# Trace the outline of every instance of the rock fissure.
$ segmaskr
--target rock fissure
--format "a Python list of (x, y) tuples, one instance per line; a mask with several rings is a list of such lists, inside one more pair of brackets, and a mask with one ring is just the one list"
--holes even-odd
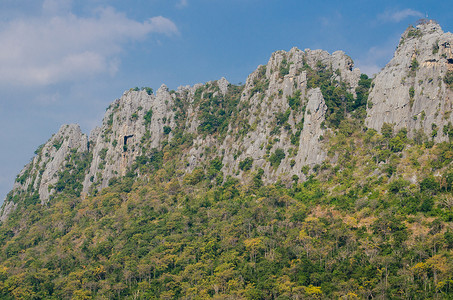
[(125, 135), (123, 139), (124, 139), (123, 146), (127, 146), (127, 143), (128, 139), (132, 138), (134, 135), (132, 134), (130, 135)]

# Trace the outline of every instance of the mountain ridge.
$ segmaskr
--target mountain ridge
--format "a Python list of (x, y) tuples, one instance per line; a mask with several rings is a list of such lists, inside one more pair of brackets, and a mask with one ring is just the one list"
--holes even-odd
[[(107, 108), (102, 124), (86, 136), (76, 124), (65, 125), (35, 152), (36, 156), (21, 172), (2, 209), (0, 228), (0, 299), (367, 299), (450, 299), (453, 291), (453, 128), (451, 116), (443, 108), (449, 108), (453, 84), (446, 41), (431, 39), (432, 34), (439, 36), (437, 23), (425, 20), (416, 27), (408, 28), (394, 60), (373, 80), (353, 67), (352, 59), (340, 51), (330, 54), (322, 50), (294, 49), (272, 53), (267, 65), (259, 66), (247, 79), (245, 85), (231, 85), (226, 79), (170, 90), (164, 84), (154, 93), (149, 87), (128, 90)], [(423, 64), (428, 56), (438, 60), (438, 64)]]
[[(444, 80), (453, 67), (453, 58), (450, 45), (453, 41), (452, 34), (443, 32), (438, 24), (432, 21), (426, 21), (416, 27), (409, 27), (403, 35), (394, 57), (376, 77), (370, 87), (366, 77), (361, 77), (351, 58), (341, 50), (330, 54), (325, 51), (294, 48), (287, 52), (282, 50), (274, 52), (266, 65), (260, 66), (249, 75), (244, 86), (233, 86), (225, 79), (183, 87), (171, 91), (163, 84), (154, 94), (151, 89), (130, 89), (108, 107), (101, 127), (94, 128), (87, 138), (76, 125), (64, 125), (44, 146), (47, 151), (38, 154), (20, 173), (3, 206), (0, 220), (4, 220), (17, 203), (19, 197), (38, 198), (43, 205), (57, 192), (62, 190), (71, 172), (64, 166), (83, 165), (78, 172), (84, 172), (84, 180), (70, 184), (77, 195), (92, 194), (107, 186), (110, 180), (123, 176), (133, 167), (140, 174), (140, 168), (135, 164), (138, 157), (145, 165), (149, 164), (149, 150), (164, 156), (164, 148), (176, 142), (192, 144), (180, 154), (178, 168), (187, 173), (208, 166), (208, 160), (221, 159), (220, 177), (233, 176), (240, 178), (250, 169), (254, 171), (263, 170), (264, 181), (268, 183), (282, 180), (290, 184), (295, 176), (300, 180), (306, 180), (307, 174), (301, 169), (321, 164), (327, 157), (321, 141), (326, 133), (348, 115), (365, 115), (365, 126), (380, 131), (384, 123), (395, 124), (395, 129), (408, 128), (408, 137), (413, 137), (418, 130), (422, 139), (430, 135), (435, 142), (446, 141), (449, 135), (439, 129), (450, 125), (453, 117), (447, 116), (453, 95)], [(71, 157), (75, 153), (82, 153), (89, 161)], [(252, 162), (245, 172), (241, 166), (245, 161)], [(441, 105), (445, 113), (438, 115)], [(391, 101), (385, 101), (388, 93)], [(437, 115), (433, 108), (437, 106)]]

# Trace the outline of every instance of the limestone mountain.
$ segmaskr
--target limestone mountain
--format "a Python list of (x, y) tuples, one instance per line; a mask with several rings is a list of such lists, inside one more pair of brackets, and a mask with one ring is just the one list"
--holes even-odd
[(64, 189), (82, 197), (99, 192), (112, 181), (131, 173), (143, 178), (171, 155), (176, 169), (185, 174), (196, 174), (197, 170), (209, 168), (210, 164), (215, 164), (216, 174), (211, 174), (213, 180), (223, 181), (228, 175), (246, 182), (253, 180), (252, 172), (258, 172), (265, 183), (301, 181), (305, 180), (313, 167), (322, 163), (327, 159), (324, 143), (324, 135), (339, 124), (347, 116), (365, 120), (365, 126), (379, 130), (385, 123), (394, 124), (395, 129), (406, 128), (410, 137), (418, 133), (422, 138), (433, 137), (436, 142), (447, 140), (453, 132), (451, 109), (453, 60), (451, 49), (452, 33), (443, 33), (439, 25), (432, 21), (424, 21), (416, 27), (410, 27), (402, 36), (394, 57), (372, 82), (354, 66), (352, 59), (340, 50), (331, 54), (321, 50), (301, 50), (294, 48), (288, 52), (278, 51), (272, 54), (267, 64), (259, 67), (247, 78), (245, 85), (239, 86), (228, 83), (226, 79), (170, 90), (163, 84), (154, 94), (150, 88), (131, 89), (109, 106), (100, 127), (93, 130), (87, 138), (76, 125), (64, 125), (58, 133), (36, 151), (36, 156), (20, 173), (12, 190), (3, 204), (1, 221), (21, 202), (46, 202)]
[(452, 51), (453, 39), (453, 33), (444, 33), (439, 25), (432, 21), (426, 21), (415, 28), (410, 26), (402, 36), (393, 58), (377, 76), (373, 81), (373, 87), (370, 93), (365, 125), (379, 131), (384, 123), (394, 124), (396, 129), (407, 128), (410, 136), (414, 136), (418, 131), (433, 137), (436, 142), (448, 140), (447, 134), (442, 134), (442, 128), (453, 122), (452, 109), (453, 91), (451, 87), (451, 80), (453, 69), (453, 55)]
[(88, 141), (86, 136), (81, 131), (79, 125), (63, 125), (60, 129), (57, 134), (53, 135), (46, 144), (40, 146), (35, 152), (36, 155), (31, 162), (27, 164), (17, 177), (13, 189), (3, 207), (2, 215), (0, 217), (1, 222), (19, 203), (35, 202), (39, 201), (44, 205), (53, 193), (61, 191), (65, 188), (71, 188), (77, 194), (81, 192), (81, 182), (71, 186), (65, 186), (63, 177), (74, 177), (74, 182), (81, 179), (80, 175), (83, 171), (85, 167), (80, 168), (81, 161), (86, 161), (85, 155), (88, 155)]
[(86, 136), (77, 125), (66, 125), (35, 151), (36, 155), (19, 174), (2, 207), (0, 229), (0, 299), (439, 299), (451, 299), (453, 294), (453, 148), (452, 102), (453, 80), (451, 43), (453, 34), (443, 32), (436, 22), (423, 20), (405, 31), (392, 60), (373, 80), (355, 68), (352, 59), (340, 50), (331, 54), (321, 50), (295, 49), (274, 52), (266, 65), (259, 66), (248, 77), (244, 85), (234, 85), (223, 79), (170, 90), (163, 84), (155, 93), (148, 87), (130, 89), (107, 108), (102, 124)]

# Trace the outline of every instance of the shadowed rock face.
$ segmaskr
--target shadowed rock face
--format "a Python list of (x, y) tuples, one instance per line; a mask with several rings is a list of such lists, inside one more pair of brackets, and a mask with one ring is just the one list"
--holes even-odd
[[(221, 171), (224, 177), (230, 175), (246, 183), (252, 179), (251, 173), (262, 169), (264, 183), (280, 181), (288, 184), (295, 178), (306, 180), (301, 168), (322, 163), (327, 158), (322, 139), (328, 129), (325, 125), (329, 108), (319, 86), (313, 85), (313, 73), (323, 67), (329, 70), (330, 81), (343, 86), (354, 96), (360, 77), (360, 71), (354, 68), (353, 61), (340, 50), (330, 54), (325, 51), (293, 48), (289, 52), (279, 51), (272, 54), (266, 66), (260, 66), (249, 75), (244, 86), (233, 86), (224, 78), (204, 84), (182, 87), (170, 92), (164, 84), (153, 94), (147, 90), (126, 92), (108, 107), (101, 126), (93, 129), (88, 139), (77, 125), (65, 125), (38, 151), (36, 156), (22, 171), (2, 208), (1, 221), (26, 197), (45, 203), (65, 187), (74, 188), (77, 195), (91, 194), (107, 186), (113, 178), (124, 176), (132, 169), (138, 177), (146, 177), (146, 172), (136, 165), (138, 160), (142, 165), (157, 153), (166, 161), (172, 161), (181, 174), (189, 173), (198, 168), (208, 168), (211, 160), (221, 160)], [(434, 123), (439, 129), (452, 121), (452, 91), (443, 80), (447, 72), (453, 70), (451, 45), (453, 41), (452, 34), (443, 33), (439, 25), (430, 22), (405, 31), (392, 61), (373, 79), (365, 122), (366, 126), (379, 131), (384, 123), (393, 123), (396, 129), (406, 127), (411, 137), (417, 129), (430, 135)], [(170, 149), (173, 144), (184, 145), (174, 158)], [(240, 167), (241, 161), (252, 161), (250, 172)], [(440, 130), (434, 141), (446, 140), (446, 136)], [(278, 163), (272, 162), (272, 157), (279, 153)], [(71, 178), (78, 178), (76, 184)]]
[[(384, 123), (394, 124), (396, 130), (404, 127), (408, 129), (408, 136), (413, 137), (416, 130), (423, 130), (426, 135), (430, 136), (434, 125), (441, 129), (448, 123), (453, 121), (451, 113), (453, 91), (443, 82), (448, 70), (453, 70), (451, 45), (453, 41), (453, 35), (449, 33), (444, 33), (439, 25), (433, 22), (428, 23), (419, 25), (415, 28), (409, 27), (402, 36), (398, 47), (393, 58), (376, 77), (373, 82), (374, 86), (370, 92), (367, 116), (365, 123), (368, 127), (380, 130)], [(449, 138), (439, 130), (435, 142), (443, 141)]]

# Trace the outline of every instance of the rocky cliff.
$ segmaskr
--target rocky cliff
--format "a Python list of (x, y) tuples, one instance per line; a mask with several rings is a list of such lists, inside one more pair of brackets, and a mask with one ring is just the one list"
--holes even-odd
[(428, 137), (434, 137), (436, 142), (447, 140), (447, 134), (443, 134), (443, 128), (453, 121), (452, 108), (453, 91), (446, 82), (446, 77), (449, 71), (453, 71), (453, 56), (451, 46), (453, 42), (453, 33), (444, 33), (439, 25), (432, 21), (426, 21), (416, 27), (409, 27), (402, 36), (393, 58), (377, 76), (373, 81), (373, 87), (370, 93), (365, 125), (379, 131), (384, 123), (394, 124), (395, 129), (407, 128), (409, 135), (413, 137), (416, 133), (424, 134)]
[(230, 176), (246, 183), (257, 176), (266, 183), (281, 181), (288, 184), (294, 180), (305, 180), (313, 167), (322, 163), (328, 157), (323, 142), (326, 133), (339, 126), (348, 115), (363, 120), (366, 126), (379, 131), (384, 123), (394, 124), (396, 129), (406, 127), (412, 137), (416, 132), (434, 137), (435, 141), (446, 140), (451, 126), (452, 92), (448, 77), (453, 67), (453, 58), (450, 46), (453, 41), (451, 33), (443, 33), (439, 25), (433, 22), (425, 22), (414, 28), (410, 27), (403, 35), (394, 57), (373, 81), (368, 99), (369, 80), (354, 68), (352, 59), (340, 50), (331, 54), (321, 50), (300, 50), (296, 48), (273, 53), (267, 64), (259, 67), (249, 75), (244, 86), (232, 85), (225, 79), (170, 90), (163, 84), (154, 94), (150, 88), (128, 90), (109, 106), (100, 127), (94, 129), (88, 138), (81, 133), (78, 125), (65, 125), (43, 146), (38, 149), (35, 157), (18, 176), (13, 189), (8, 196), (2, 208), (2, 220), (22, 201), (46, 203), (65, 190), (79, 196), (96, 193), (118, 178), (125, 176), (147, 177), (162, 166), (164, 161), (178, 170), (178, 179), (196, 182), (197, 174), (204, 174), (218, 183)]
[[(251, 171), (263, 167), (265, 180), (275, 180), (282, 175), (286, 178), (296, 175), (302, 177), (301, 166), (321, 163), (325, 157), (318, 140), (323, 133), (321, 124), (325, 119), (326, 106), (320, 88), (308, 88), (307, 69), (316, 70), (320, 65), (332, 71), (332, 81), (345, 82), (352, 93), (359, 80), (360, 72), (353, 69), (353, 61), (342, 52), (338, 51), (331, 55), (324, 51), (299, 50), (295, 48), (289, 52), (279, 51), (273, 54), (266, 66), (261, 66), (248, 77), (245, 86), (235, 86), (230, 84), (223, 78), (217, 81), (191, 87), (181, 87), (176, 91), (170, 91), (163, 84), (154, 95), (145, 91), (128, 91), (108, 108), (101, 128), (97, 128), (90, 134), (90, 143), (93, 160), (84, 181), (84, 193), (91, 193), (93, 189), (106, 187), (110, 179), (125, 175), (127, 171), (139, 157), (145, 156), (150, 157), (150, 151), (163, 151), (167, 145), (180, 144), (183, 137), (191, 139), (190, 144), (181, 154), (181, 163), (177, 167), (186, 172), (190, 172), (216, 158), (221, 158), (223, 174), (239, 176), (245, 170), (238, 165), (245, 160), (252, 161)], [(284, 152), (278, 164), (269, 164), (269, 158), (278, 148)]]
[[(78, 125), (71, 124), (62, 126), (57, 134), (53, 135), (45, 144), (40, 146), (35, 152), (36, 156), (24, 168), (17, 177), (12, 191), (8, 195), (7, 201), (3, 205), (0, 220), (4, 220), (10, 211), (20, 202), (35, 202), (40, 201), (42, 205), (47, 202), (51, 196), (57, 192), (69, 187), (67, 179), (76, 180), (76, 174), (81, 163), (81, 157), (88, 155), (88, 143), (87, 136), (82, 133)], [(80, 183), (78, 187), (73, 186), (75, 194), (80, 189)]]

